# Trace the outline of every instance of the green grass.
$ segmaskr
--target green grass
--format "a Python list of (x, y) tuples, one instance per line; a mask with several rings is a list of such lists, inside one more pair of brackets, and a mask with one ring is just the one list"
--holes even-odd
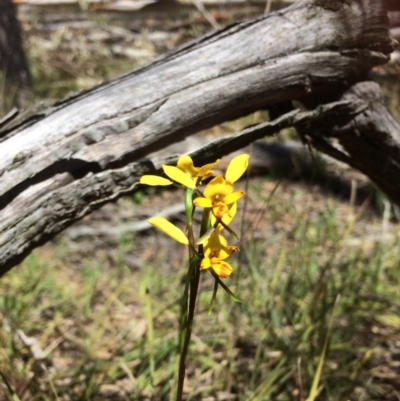
[[(249, 400), (298, 400), (307, 398), (314, 380), (319, 400), (349, 400), (388, 399), (395, 391), (394, 384), (377, 374), (391, 369), (388, 344), (394, 344), (399, 335), (400, 273), (399, 269), (400, 251), (396, 242), (362, 241), (370, 227), (381, 227), (380, 219), (356, 214), (357, 210), (319, 195), (322, 206), (315, 207), (300, 189), (290, 191), (289, 187), (278, 190), (266, 208), (261, 210), (256, 207), (268, 197), (268, 193), (250, 191), (251, 201), (245, 223), (249, 225), (242, 250), (245, 262), (236, 267), (236, 276), (226, 281), (244, 303), (236, 304), (221, 290), (212, 313), (207, 314), (213, 286), (210, 274), (203, 274), (192, 344), (190, 349), (185, 391), (188, 400), (218, 399)], [(118, 249), (105, 246), (100, 253), (95, 250), (76, 253), (65, 239), (36, 251), (21, 265), (5, 276), (0, 283), (1, 336), (3, 345), (0, 365), (2, 371), (22, 400), (24, 387), (34, 400), (101, 400), (105, 399), (138, 400), (169, 400), (175, 383), (179, 298), (186, 261), (182, 248), (177, 265), (169, 266), (165, 260), (172, 250), (152, 253), (140, 270), (130, 271), (123, 261), (126, 255), (140, 255), (159, 241), (170, 241), (155, 234), (150, 237), (122, 237)], [(36, 340), (37, 344), (30, 348), (18, 338), (17, 329)], [(35, 357), (35, 347), (46, 355), (43, 359)], [(317, 372), (319, 361), (323, 362), (320, 378)], [(259, 189), (270, 183), (261, 182), (255, 185)], [(262, 235), (255, 239), (253, 234), (259, 231)]]

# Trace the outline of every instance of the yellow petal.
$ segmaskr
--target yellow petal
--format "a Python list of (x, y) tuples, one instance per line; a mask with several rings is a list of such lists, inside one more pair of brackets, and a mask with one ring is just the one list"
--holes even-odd
[(234, 192), (228, 195), (222, 199), (222, 202), (228, 205), (232, 204), (236, 202), (240, 199), (245, 195), (245, 192), (241, 191), (236, 191), (238, 192)]
[(230, 276), (233, 272), (233, 269), (227, 262), (221, 261), (217, 259), (211, 259), (211, 266), (212, 268), (218, 276), (222, 278), (226, 278)]
[(227, 258), (233, 254), (234, 253), (239, 251), (239, 248), (235, 246), (227, 246), (222, 248), (221, 248), (218, 253), (218, 259), (223, 260)]
[(209, 248), (212, 250), (217, 250), (228, 245), (226, 238), (219, 234), (220, 231), (218, 227), (211, 235), (205, 244), (205, 248)]
[(206, 173), (200, 175), (199, 173), (199, 177), (201, 177), (201, 181), (207, 180), (206, 179), (211, 177), (214, 173), (211, 169), (210, 171), (209, 171)]
[(202, 178), (203, 180), (211, 176), (213, 173), (212, 169), (217, 165), (219, 164), (220, 160), (221, 159), (217, 159), (216, 162), (204, 165), (197, 170), (199, 170), (197, 174), (197, 176)]
[(189, 175), (192, 177), (196, 177), (200, 169), (195, 167), (194, 168), (193, 162), (190, 156), (186, 155), (183, 155), (178, 159), (177, 166), (180, 170)]
[(197, 197), (193, 202), (194, 206), (198, 207), (207, 208), (211, 208), (212, 206), (212, 201), (209, 199), (201, 197)]
[(140, 184), (144, 184), (154, 186), (164, 186), (171, 185), (173, 182), (165, 178), (159, 176), (149, 175), (145, 175), (140, 178)]
[[(234, 204), (229, 205), (229, 209), (228, 211), (222, 218), (223, 223), (225, 223), (225, 225), (229, 225), (233, 219), (237, 212), (237, 203), (232, 203)], [(213, 227), (216, 221), (216, 218), (212, 213), (211, 218), (211, 224)], [(219, 229), (222, 230), (223, 228), (223, 226), (222, 225), (218, 225)]]
[[(218, 234), (216, 237), (213, 233), (206, 241), (203, 246), (203, 251), (205, 256), (207, 257), (218, 256), (218, 253), (220, 249), (223, 245), (220, 243)], [(226, 245), (227, 243), (225, 239)], [(223, 238), (222, 235), (221, 238)]]
[(217, 228), (210, 236), (204, 245), (204, 255), (211, 258), (215, 257), (221, 260), (225, 259), (235, 252), (239, 251), (239, 248), (235, 246), (228, 246), (228, 242), (227, 242), (226, 238), (219, 234), (221, 228)]
[(229, 208), (225, 203), (219, 202), (213, 206), (212, 211), (214, 216), (219, 219), (222, 219), (226, 213), (227, 214), (229, 212)]
[(190, 244), (187, 237), (182, 230), (177, 227), (164, 218), (162, 217), (153, 217), (148, 220), (149, 223), (171, 237), (178, 242), (179, 242), (186, 245)]
[(188, 188), (193, 189), (195, 188), (195, 183), (193, 179), (177, 167), (174, 166), (162, 165), (162, 167), (165, 173), (169, 178), (178, 183)]
[(209, 258), (207, 257), (206, 257), (202, 259), (200, 266), (200, 270), (204, 270), (210, 268), (211, 266), (211, 262)]
[(236, 182), (243, 174), (246, 170), (248, 167), (249, 155), (247, 154), (242, 154), (233, 158), (229, 164), (229, 165), (226, 172), (225, 178), (232, 183)]
[(235, 216), (237, 212), (237, 203), (232, 203), (234, 204), (229, 205), (229, 210), (227, 214), (222, 219), (225, 224), (228, 225), (232, 220)]
[(216, 196), (222, 199), (223, 198), (233, 192), (233, 184), (230, 182), (226, 180), (221, 176), (217, 176), (207, 184), (204, 190), (204, 195), (205, 197), (213, 200), (214, 202)]
[(196, 244), (199, 245), (204, 245), (209, 239), (212, 234), (215, 230), (214, 227), (212, 227), (204, 233), (197, 241)]

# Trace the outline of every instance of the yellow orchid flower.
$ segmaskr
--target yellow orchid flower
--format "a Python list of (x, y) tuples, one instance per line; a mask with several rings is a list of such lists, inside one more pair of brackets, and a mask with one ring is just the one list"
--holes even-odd
[(187, 188), (194, 189), (198, 182), (206, 179), (213, 175), (212, 169), (219, 163), (219, 159), (214, 163), (207, 164), (201, 167), (194, 167), (193, 161), (189, 155), (183, 155), (178, 159), (177, 166), (161, 165), (164, 172), (171, 180), (165, 178), (153, 175), (145, 175), (141, 177), (140, 182), (141, 184), (145, 184), (153, 186), (163, 186), (172, 185), (175, 181)]
[(220, 234), (218, 228), (209, 238), (205, 243), (203, 247), (204, 257), (201, 262), (200, 269), (203, 270), (210, 268), (212, 268), (219, 277), (223, 278), (227, 278), (233, 273), (233, 269), (230, 264), (223, 260), (227, 258), (232, 254), (240, 250), (235, 246), (229, 246), (226, 239)]
[(222, 219), (227, 214), (232, 220), (233, 216), (229, 214), (232, 205), (244, 196), (245, 192), (241, 191), (233, 192), (233, 184), (221, 176), (217, 176), (207, 184), (204, 190), (204, 197), (198, 197), (193, 202), (194, 206), (205, 208), (212, 208), (213, 215), (218, 219)]
[(189, 242), (189, 241), (187, 237), (182, 230), (177, 227), (166, 219), (162, 217), (153, 217), (148, 220), (149, 223), (160, 230), (178, 242), (188, 246)]
[(233, 183), (237, 181), (243, 174), (246, 170), (248, 166), (249, 155), (245, 154), (241, 154), (232, 159), (228, 167), (225, 178), (221, 176), (216, 177), (208, 183), (204, 190), (204, 197), (198, 197), (192, 202), (196, 206), (204, 208), (211, 208), (215, 219), (211, 222), (214, 224), (216, 218), (222, 219), (225, 224), (229, 224), (236, 213), (236, 202), (246, 194), (242, 191), (233, 192)]

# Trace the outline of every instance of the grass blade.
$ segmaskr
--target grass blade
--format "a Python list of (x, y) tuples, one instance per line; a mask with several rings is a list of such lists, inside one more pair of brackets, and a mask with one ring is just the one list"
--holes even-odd
[(330, 317), (326, 334), (322, 351), (316, 372), (314, 376), (312, 385), (310, 391), (310, 393), (306, 401), (314, 401), (318, 395), (318, 389), (320, 381), (322, 374), (323, 367), (325, 363), (326, 356), (328, 348), (329, 340), (330, 333), (333, 321), (334, 313), (340, 299), (340, 294), (336, 298), (335, 303), (333, 307), (332, 313)]

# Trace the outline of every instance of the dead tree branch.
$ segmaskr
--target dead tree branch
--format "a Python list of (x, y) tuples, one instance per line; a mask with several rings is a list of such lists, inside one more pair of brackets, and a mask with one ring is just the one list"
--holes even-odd
[[(159, 164), (165, 160), (147, 159), (148, 155), (201, 130), (230, 119), (237, 118), (251, 112), (296, 99), (304, 102), (311, 98), (322, 105), (310, 111), (292, 111), (270, 122), (251, 128), (220, 142), (210, 144), (195, 154), (197, 161), (202, 163), (238, 149), (259, 138), (276, 133), (281, 128), (294, 126), (318, 148), (363, 170), (399, 204), (400, 198), (392, 187), (385, 186), (376, 169), (366, 167), (366, 159), (355, 149), (358, 145), (345, 136), (359, 135), (362, 141), (370, 141), (374, 133), (373, 128), (364, 136), (351, 131), (352, 127), (377, 117), (384, 110), (375, 109), (375, 98), (364, 102), (355, 95), (360, 87), (340, 97), (352, 85), (366, 78), (372, 67), (386, 62), (395, 45), (389, 34), (387, 13), (381, 0), (304, 0), (284, 10), (237, 24), (207, 35), (166, 54), (147, 66), (98, 87), (63, 100), (49, 108), (19, 117), (6, 119), (0, 131), (0, 275), (22, 260), (35, 247), (53, 237), (75, 221), (101, 205), (123, 194), (137, 189), (139, 176), (159, 168)], [(376, 152), (384, 152), (391, 146), (390, 172), (394, 174), (400, 159), (397, 149), (398, 139), (393, 130), (399, 129), (391, 119), (380, 117), (375, 122), (376, 143), (381, 145)], [(337, 149), (325, 139), (336, 136), (346, 150)], [(323, 122), (340, 123), (327, 126)]]

